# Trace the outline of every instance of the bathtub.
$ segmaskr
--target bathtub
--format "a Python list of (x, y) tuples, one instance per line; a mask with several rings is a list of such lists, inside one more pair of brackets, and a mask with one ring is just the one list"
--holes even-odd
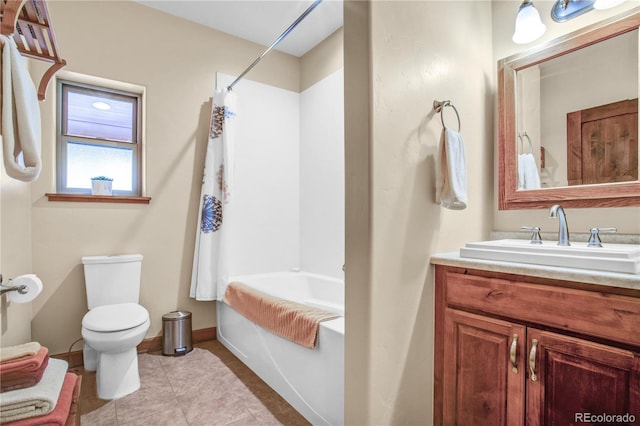
[[(217, 301), (217, 339), (232, 352), (309, 421), (314, 425), (342, 425), (344, 420), (344, 317), (320, 322), (317, 348), (310, 349), (275, 335), (250, 321), (222, 301)], [(238, 281), (272, 295), (344, 315), (344, 284), (342, 280), (303, 272), (279, 272), (264, 274), (236, 276), (230, 281)]]

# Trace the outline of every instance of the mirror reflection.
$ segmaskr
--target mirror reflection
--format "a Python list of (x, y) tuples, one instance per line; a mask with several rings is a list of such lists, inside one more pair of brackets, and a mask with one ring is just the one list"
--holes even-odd
[(638, 30), (636, 29), (517, 71), (515, 105), (517, 190), (638, 181)]

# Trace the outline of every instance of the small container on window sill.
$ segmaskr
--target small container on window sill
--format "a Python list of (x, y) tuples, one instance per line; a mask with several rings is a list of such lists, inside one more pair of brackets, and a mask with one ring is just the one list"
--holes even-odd
[(99, 176), (91, 178), (92, 186), (92, 195), (105, 195), (112, 196), (112, 183), (113, 179), (103, 176)]

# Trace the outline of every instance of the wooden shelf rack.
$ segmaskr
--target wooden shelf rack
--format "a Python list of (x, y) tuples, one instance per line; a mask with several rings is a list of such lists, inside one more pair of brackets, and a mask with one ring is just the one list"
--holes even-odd
[(12, 35), (20, 52), (24, 56), (54, 63), (42, 76), (38, 89), (38, 100), (44, 100), (47, 87), (49, 82), (56, 72), (66, 65), (66, 61), (60, 57), (59, 51), (46, 6), (44, 0), (0, 0), (0, 33), (8, 36)]

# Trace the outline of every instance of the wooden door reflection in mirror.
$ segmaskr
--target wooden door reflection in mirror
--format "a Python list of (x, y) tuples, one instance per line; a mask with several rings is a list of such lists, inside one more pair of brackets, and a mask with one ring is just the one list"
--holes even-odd
[(638, 98), (631, 100), (625, 100), (609, 104), (573, 112), (567, 114), (567, 151), (568, 185), (594, 184), (637, 181), (638, 175)]

